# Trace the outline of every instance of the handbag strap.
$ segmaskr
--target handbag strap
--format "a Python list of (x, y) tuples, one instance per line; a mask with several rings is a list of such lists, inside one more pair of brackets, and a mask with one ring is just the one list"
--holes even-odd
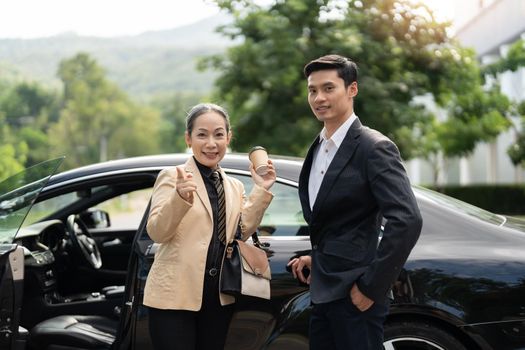
[[(266, 242), (261, 242), (258, 237), (256, 230), (251, 236), (252, 237), (253, 245), (261, 249), (262, 249), (266, 248), (270, 246), (270, 244)], [(242, 228), (241, 230), (242, 222), (240, 217), (238, 224), (237, 230), (234, 239), (242, 239)]]
[(255, 232), (251, 235), (254, 246), (255, 246), (262, 249), (269, 247), (271, 245), (267, 242), (261, 242), (258, 237), (257, 232)]

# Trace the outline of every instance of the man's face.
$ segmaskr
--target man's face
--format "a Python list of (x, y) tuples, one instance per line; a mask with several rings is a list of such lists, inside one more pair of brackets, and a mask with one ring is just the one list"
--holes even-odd
[(353, 97), (357, 95), (357, 82), (354, 82), (345, 89), (344, 80), (338, 76), (336, 69), (331, 70), (322, 70), (311, 73), (308, 79), (308, 101), (311, 108), (317, 119), (325, 123), (332, 124), (342, 124), (353, 112)]

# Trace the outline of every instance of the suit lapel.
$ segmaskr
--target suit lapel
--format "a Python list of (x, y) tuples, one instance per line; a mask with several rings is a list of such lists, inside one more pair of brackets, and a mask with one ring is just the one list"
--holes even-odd
[(313, 159), (314, 152), (319, 144), (320, 137), (319, 134), (311, 145), (308, 151), (305, 159), (302, 166), (299, 178), (299, 195), (303, 210), (303, 216), (308, 223), (312, 214), (310, 206), (308, 185)]
[(312, 219), (314, 219), (318, 214), (330, 192), (341, 172), (350, 161), (359, 144), (359, 138), (362, 126), (358, 118), (352, 124), (328, 168), (322, 182), (312, 210)]
[(211, 220), (213, 223), (213, 215), (209, 198), (204, 181), (196, 164), (193, 157), (190, 157), (186, 162), (184, 166), (184, 170), (189, 173), (192, 173), (194, 182), (196, 183), (197, 189), (196, 193), (198, 197), (206, 209)]

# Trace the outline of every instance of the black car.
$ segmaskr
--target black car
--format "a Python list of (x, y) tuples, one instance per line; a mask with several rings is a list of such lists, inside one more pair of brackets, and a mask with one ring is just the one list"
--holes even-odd
[[(157, 247), (148, 236), (145, 226), (152, 187), (159, 171), (164, 168), (183, 163), (189, 154), (178, 154), (132, 158), (102, 163), (64, 172), (49, 178), (61, 161), (55, 160), (34, 167), (0, 185), (0, 349), (151, 349), (148, 330), (148, 309), (141, 304), (145, 280)], [(424, 221), (422, 235), (393, 288), (394, 297), (385, 326), (385, 349), (525, 349), (525, 223), (513, 218), (496, 215), (424, 188), (413, 187)], [(246, 297), (238, 300), (227, 340), (227, 349), (307, 349), (310, 302), (308, 287), (295, 280), (286, 266), (289, 259), (310, 252), (310, 244), (297, 193), (297, 181), (302, 161), (296, 158), (274, 157), (278, 179), (272, 190), (275, 196), (263, 219), (258, 233), (266, 248), (273, 276), (271, 301)], [(223, 168), (244, 183), (248, 192), (252, 185), (246, 155), (230, 154), (221, 163)]]

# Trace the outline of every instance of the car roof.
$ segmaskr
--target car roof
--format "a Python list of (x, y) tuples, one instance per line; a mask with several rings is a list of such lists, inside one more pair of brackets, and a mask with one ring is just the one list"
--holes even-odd
[[(47, 186), (48, 188), (66, 182), (81, 178), (103, 174), (118, 173), (143, 170), (156, 171), (183, 163), (192, 155), (188, 153), (177, 153), (173, 154), (165, 154), (135, 157), (121, 159), (102, 162), (69, 170), (52, 176)], [(278, 177), (287, 180), (297, 182), (302, 164), (302, 159), (297, 157), (275, 156), (269, 155), (276, 167)], [(220, 164), (224, 169), (245, 170), (249, 170), (249, 162), (247, 153), (228, 153)]]

